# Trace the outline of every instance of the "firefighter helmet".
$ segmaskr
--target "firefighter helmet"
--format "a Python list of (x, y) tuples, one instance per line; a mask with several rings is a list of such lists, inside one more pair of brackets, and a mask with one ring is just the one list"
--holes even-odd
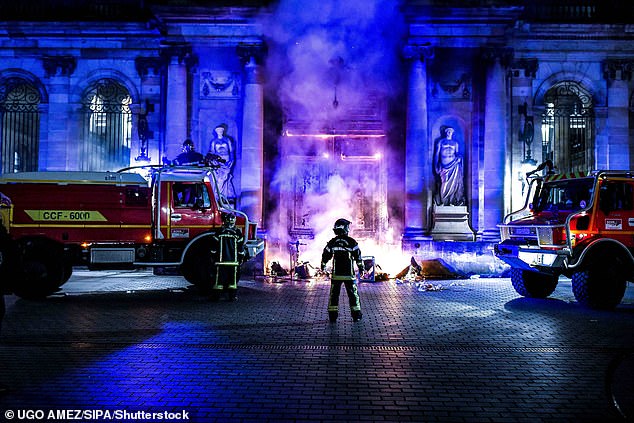
[(334, 225), (333, 230), (337, 235), (347, 235), (349, 232), (349, 225), (352, 223), (346, 219), (342, 218), (341, 218), (336, 221)]
[(234, 213), (228, 212), (222, 212), (221, 214), (221, 218), (224, 225), (231, 226), (235, 225), (236, 219), (236, 217)]
[(183, 146), (182, 147), (183, 151), (193, 151), (194, 149), (194, 144), (192, 140), (191, 139), (187, 139), (183, 142)]

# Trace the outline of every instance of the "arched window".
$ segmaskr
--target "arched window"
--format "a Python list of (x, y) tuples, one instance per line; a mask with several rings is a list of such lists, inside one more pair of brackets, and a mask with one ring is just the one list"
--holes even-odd
[(542, 116), (542, 160), (551, 159), (560, 172), (589, 171), (594, 167), (594, 113), (591, 95), (576, 83), (571, 81), (564, 81), (553, 86), (544, 96), (545, 110)]
[(83, 128), (84, 135), (79, 157), (79, 170), (96, 171), (115, 170), (130, 165), (130, 149), (132, 126), (132, 114), (130, 108), (131, 98), (127, 89), (117, 82), (110, 79), (102, 79), (94, 83), (83, 96), (84, 122)]
[(32, 84), (21, 78), (11, 77), (0, 82), (0, 123), (1, 147), (0, 151), (2, 159), (0, 166), (0, 172), (5, 173), (38, 170), (39, 138), (40, 117), (39, 106), (41, 100), (40, 93)]

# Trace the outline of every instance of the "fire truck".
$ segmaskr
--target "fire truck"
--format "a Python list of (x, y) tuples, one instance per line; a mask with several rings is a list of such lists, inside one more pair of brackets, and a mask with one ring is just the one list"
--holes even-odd
[(517, 293), (525, 297), (546, 298), (555, 290), (560, 274), (571, 278), (572, 291), (579, 304), (592, 308), (611, 309), (621, 303), (628, 282), (634, 279), (634, 172), (601, 170), (589, 173), (551, 174), (528, 177), (529, 191), (523, 208), (506, 216), (500, 227), (502, 241), (495, 246), (495, 255), (511, 266), (511, 282)]
[(70, 278), (74, 266), (87, 266), (91, 269), (150, 267), (156, 269), (178, 269), (189, 282), (204, 290), (210, 285), (214, 267), (211, 236), (222, 223), (221, 212), (233, 212), (236, 216), (236, 226), (243, 231), (248, 257), (254, 257), (264, 250), (264, 241), (256, 236), (257, 225), (244, 213), (233, 208), (219, 192), (213, 166), (150, 166), (128, 168), (115, 172), (27, 172), (0, 175), (0, 192), (4, 193), (0, 213), (2, 224), (0, 243), (0, 278), (10, 281), (9, 288), (16, 295), (26, 298), (44, 297), (55, 292)]

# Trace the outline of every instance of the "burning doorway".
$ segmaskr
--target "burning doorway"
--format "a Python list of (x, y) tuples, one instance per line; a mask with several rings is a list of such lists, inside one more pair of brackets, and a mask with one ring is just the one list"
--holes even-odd
[(373, 245), (380, 243), (386, 238), (388, 227), (386, 148), (387, 139), (380, 123), (355, 120), (338, 124), (338, 129), (311, 131), (308, 125), (295, 121), (288, 121), (279, 143), (282, 160), (276, 178), (280, 190), (277, 231), (267, 244), (269, 262), (276, 259), (284, 264), (287, 247), (290, 254), (289, 267), (294, 267), (295, 262), (308, 262), (318, 267), (322, 250), (327, 240), (333, 236), (332, 225), (336, 219), (343, 217), (351, 221), (351, 235), (360, 240), (372, 240)]
[[(294, 238), (313, 238), (320, 227), (321, 220), (331, 216), (348, 216), (352, 222), (351, 229), (359, 238), (381, 239), (381, 229), (387, 225), (387, 190), (385, 172), (383, 162), (383, 141), (381, 135), (369, 138), (363, 135), (351, 134), (329, 136), (322, 134), (317, 134), (324, 143), (324, 150), (317, 155), (287, 155), (293, 172), (290, 192), (285, 195), (283, 201), (289, 213), (289, 235)], [(310, 134), (295, 134), (287, 132), (285, 137), (294, 138), (303, 136), (310, 137)]]

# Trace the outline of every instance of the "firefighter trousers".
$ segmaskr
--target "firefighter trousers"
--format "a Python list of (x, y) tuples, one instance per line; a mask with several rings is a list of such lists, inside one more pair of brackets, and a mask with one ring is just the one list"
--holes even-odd
[(356, 280), (338, 280), (332, 279), (328, 307), (329, 317), (331, 321), (337, 320), (338, 312), (339, 298), (342, 284), (345, 285), (346, 290), (350, 306), (351, 313), (354, 320), (361, 318), (361, 311), (360, 300), (357, 287)]
[(216, 273), (213, 280), (212, 291), (212, 299), (216, 300), (219, 299), (222, 293), (226, 293), (228, 299), (233, 300), (237, 299), (237, 287), (240, 276), (240, 267), (236, 265), (221, 265), (217, 265)]

